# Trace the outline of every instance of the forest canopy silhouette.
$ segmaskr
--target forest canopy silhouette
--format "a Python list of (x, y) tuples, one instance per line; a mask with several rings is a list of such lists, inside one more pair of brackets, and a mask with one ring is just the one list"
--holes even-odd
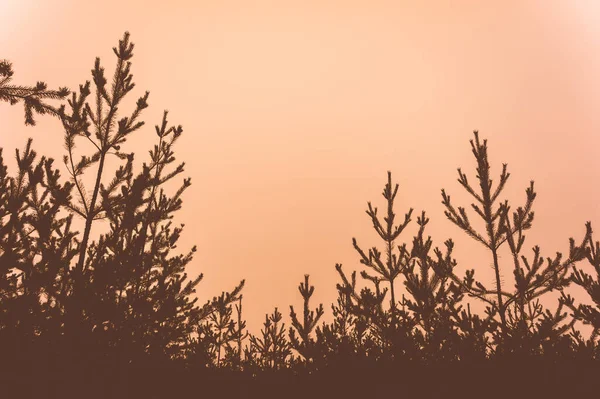
[[(185, 229), (172, 220), (182, 206), (184, 193), (192, 182), (174, 153), (183, 128), (170, 122), (167, 111), (154, 128), (153, 144), (135, 154), (124, 151), (129, 137), (147, 128), (143, 116), (151, 98), (148, 92), (132, 99), (134, 46), (127, 32), (114, 49), (114, 67), (110, 73), (98, 57), (92, 66), (91, 79), (72, 91), (65, 88), (49, 89), (43, 81), (31, 86), (13, 84), (14, 72), (10, 61), (0, 61), (0, 101), (24, 108), (25, 124), (34, 126), (37, 117), (53, 117), (62, 128), (65, 153), (60, 161), (38, 153), (31, 138), (15, 151), (16, 169), (10, 171), (5, 162), (7, 154), (0, 148), (0, 380), (7, 397), (175, 397), (179, 395), (246, 397), (328, 395), (335, 397), (392, 393), (398, 397), (470, 396), (484, 390), (521, 397), (531, 394), (571, 395), (596, 389), (600, 349), (600, 241), (595, 241), (590, 221), (570, 238), (568, 254), (554, 253), (526, 240), (526, 231), (533, 227), (536, 195), (533, 180), (525, 190), (524, 202), (515, 204), (502, 196), (511, 176), (505, 163), (496, 176), (489, 162), (487, 141), (475, 131), (470, 143), (476, 167), (474, 174), (458, 169), (458, 184), (440, 191), (447, 221), (488, 251), (495, 279), (483, 282), (476, 268), (459, 275), (452, 238), (437, 246), (426, 230), (431, 216), (408, 208), (401, 217), (394, 205), (400, 190), (389, 171), (383, 190), (384, 208), (368, 203), (366, 213), (381, 242), (368, 249), (352, 239), (361, 268), (350, 271), (338, 263), (337, 301), (328, 307), (311, 302), (316, 283), (307, 274), (298, 286), (298, 302), (285, 309), (270, 309), (259, 332), (248, 332), (243, 312), (243, 281), (202, 304), (195, 294), (204, 276), (185, 273), (197, 248), (182, 251), (176, 246)], [(472, 197), (472, 203), (460, 206), (450, 196), (460, 188)], [(588, 298), (575, 299), (570, 289), (582, 287)], [(479, 302), (484, 310), (479, 314), (471, 310), (470, 301)], [(416, 224), (418, 233), (410, 238), (404, 230)], [(499, 249), (509, 250), (510, 258), (499, 260)], [(541, 299), (557, 293), (558, 301)], [(326, 311), (334, 317), (325, 322)]]

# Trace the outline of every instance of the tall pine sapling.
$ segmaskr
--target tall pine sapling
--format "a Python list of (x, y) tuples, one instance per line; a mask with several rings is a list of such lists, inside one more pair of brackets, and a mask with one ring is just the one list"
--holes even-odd
[[(508, 201), (498, 203), (500, 195), (510, 175), (507, 171), (507, 164), (503, 165), (498, 185), (493, 189), (487, 150), (487, 140), (480, 141), (478, 132), (474, 131), (475, 139), (470, 141), (477, 164), (477, 179), (479, 183), (479, 193), (472, 187), (464, 173), (458, 168), (458, 182), (476, 201), (471, 205), (476, 214), (482, 219), (485, 225), (485, 233), (476, 232), (463, 207), (455, 208), (451, 203), (449, 195), (442, 189), (442, 202), (446, 208), (445, 214), (449, 220), (474, 239), (488, 248), (492, 256), (495, 281), (495, 287), (489, 288), (474, 279), (474, 271), (470, 269), (462, 280), (452, 273), (452, 280), (470, 295), (488, 303), (487, 312), (490, 318), (498, 314), (502, 337), (498, 337), (499, 341), (518, 336), (523, 340), (535, 333), (536, 323), (544, 313), (537, 299), (542, 295), (554, 289), (561, 289), (568, 285), (567, 271), (570, 266), (585, 256), (584, 243), (577, 247), (571, 238), (569, 256), (565, 261), (559, 252), (555, 257), (545, 259), (541, 256), (539, 247), (533, 247), (534, 257), (531, 261), (520, 253), (525, 239), (524, 231), (531, 228), (534, 215), (532, 208), (536, 194), (533, 187), (533, 180), (526, 190), (526, 203), (511, 214)], [(503, 285), (498, 252), (503, 243), (508, 243), (513, 262), (513, 272), (515, 279), (515, 289), (509, 292)]]
[[(387, 213), (381, 222), (377, 214), (378, 209), (368, 202), (368, 208), (366, 212), (371, 219), (374, 228), (385, 244), (385, 255), (374, 246), (366, 252), (361, 249), (354, 238), (352, 244), (360, 256), (360, 262), (376, 273), (372, 274), (365, 270), (361, 271), (361, 277), (373, 284), (374, 291), (368, 286), (357, 293), (355, 273), (353, 271), (350, 281), (343, 271), (341, 265), (335, 265), (343, 283), (337, 285), (338, 291), (348, 299), (348, 308), (356, 318), (356, 326), (358, 331), (362, 331), (363, 341), (360, 345), (365, 344), (369, 346), (373, 356), (381, 356), (396, 357), (403, 356), (415, 357), (415, 348), (412, 339), (412, 330), (414, 326), (414, 322), (405, 310), (399, 310), (395, 292), (395, 282), (410, 265), (411, 255), (405, 243), (395, 246), (395, 242), (410, 222), (413, 209), (411, 208), (400, 225), (395, 225), (394, 201), (398, 191), (399, 185), (393, 186), (390, 172), (388, 172), (388, 181), (383, 191), (383, 195), (387, 203)], [(383, 305), (387, 292), (390, 292), (390, 304), (386, 311)], [(389, 286), (381, 288), (382, 282)]]
[(243, 297), (241, 294), (238, 299), (238, 303), (235, 306), (236, 313), (237, 319), (235, 335), (237, 345), (235, 353), (233, 354), (234, 362), (234, 366), (238, 369), (242, 368), (242, 364), (243, 358), (242, 359), (243, 352), (242, 343), (249, 335), (246, 329), (246, 321), (242, 317), (242, 301)]
[(109, 345), (120, 347), (122, 352), (141, 355), (147, 353), (169, 357), (180, 356), (198, 310), (191, 296), (203, 275), (188, 281), (185, 267), (192, 259), (195, 247), (185, 254), (172, 254), (183, 231), (183, 225), (175, 228), (171, 220), (182, 204), (181, 195), (190, 184), (189, 179), (184, 179), (183, 183), (171, 197), (167, 195), (164, 186), (183, 171), (183, 164), (176, 165), (172, 171), (167, 169), (175, 160), (172, 147), (182, 132), (181, 127), (169, 127), (165, 111), (162, 123), (155, 128), (159, 144), (150, 151), (150, 162), (142, 164), (142, 170), (137, 175), (133, 173), (132, 156), (128, 157), (126, 163), (117, 170), (113, 179), (108, 186), (101, 185), (99, 208), (103, 210), (103, 216), (109, 223), (109, 231), (90, 243), (85, 263), (86, 277), (84, 284), (85, 292), (80, 295), (85, 306), (86, 318), (89, 327)]
[(405, 244), (397, 246), (398, 254), (394, 253), (394, 242), (410, 222), (413, 209), (411, 208), (406, 214), (402, 224), (394, 226), (396, 216), (393, 208), (394, 202), (399, 187), (397, 183), (392, 189), (391, 172), (388, 172), (388, 181), (382, 193), (387, 203), (387, 214), (383, 217), (383, 225), (377, 215), (378, 209), (368, 202), (368, 208), (366, 212), (371, 219), (374, 228), (378, 234), (385, 243), (385, 259), (382, 259), (382, 253), (375, 247), (370, 248), (367, 254), (359, 247), (355, 238), (353, 238), (353, 246), (360, 255), (361, 259), (360, 262), (375, 272), (375, 276), (371, 276), (365, 271), (361, 272), (361, 276), (372, 281), (384, 281), (389, 284), (390, 292), (390, 309), (394, 315), (396, 308), (396, 302), (394, 282), (397, 278), (407, 266), (409, 255)]
[(315, 343), (311, 335), (324, 313), (323, 305), (321, 304), (314, 310), (310, 310), (310, 299), (314, 292), (314, 287), (309, 284), (309, 275), (305, 275), (305, 279), (303, 283), (301, 282), (298, 288), (303, 300), (303, 318), (300, 322), (293, 306), (290, 306), (290, 314), (292, 325), (289, 330), (289, 334), (291, 346), (302, 356), (307, 363), (315, 358)]
[[(69, 112), (61, 108), (60, 113), (65, 133), (65, 146), (68, 154), (64, 156), (64, 161), (79, 198), (77, 203), (72, 203), (70, 209), (84, 219), (84, 229), (79, 248), (78, 258), (72, 273), (72, 297), (69, 313), (70, 324), (74, 327), (82, 317), (81, 298), (86, 272), (86, 260), (93, 222), (105, 216), (107, 210), (101, 206), (101, 192), (107, 189), (109, 197), (117, 190), (125, 177), (125, 170), (121, 169), (122, 173), (117, 173), (114, 180), (105, 188), (102, 183), (105, 172), (106, 161), (110, 155), (130, 163), (134, 155), (121, 153), (120, 148), (128, 139), (129, 135), (143, 126), (144, 122), (138, 121), (142, 111), (147, 107), (148, 92), (137, 100), (136, 106), (130, 116), (117, 119), (118, 112), (123, 100), (135, 86), (131, 72), (131, 61), (134, 45), (129, 40), (127, 31), (113, 50), (117, 58), (117, 63), (110, 88), (99, 59), (97, 57), (92, 73), (94, 88), (93, 102), (88, 101), (88, 97), (92, 94), (89, 81), (79, 87), (79, 93), (73, 93), (69, 102)], [(95, 164), (97, 168), (90, 196), (81, 178), (87, 169)], [(84, 155), (77, 159), (75, 154), (76, 144), (80, 139), (91, 143), (94, 149), (90, 155)]]
[(573, 267), (573, 272), (570, 277), (573, 283), (583, 288), (595, 305), (580, 304), (576, 305), (574, 298), (563, 292), (561, 298), (561, 302), (567, 306), (572, 311), (572, 315), (574, 319), (592, 327), (591, 335), (589, 339), (594, 344), (600, 336), (600, 241), (594, 241), (593, 236), (592, 226), (589, 221), (586, 225), (587, 233), (587, 251), (586, 258), (593, 269), (594, 275), (589, 274), (581, 268)]
[(282, 321), (282, 315), (276, 307), (271, 315), (265, 315), (265, 320), (259, 336), (249, 335), (250, 342), (250, 346), (246, 351), (246, 357), (249, 361), (254, 363), (261, 369), (270, 369), (277, 370), (285, 366), (288, 358), (291, 353), (291, 347), (285, 333), (286, 330), (285, 325)]

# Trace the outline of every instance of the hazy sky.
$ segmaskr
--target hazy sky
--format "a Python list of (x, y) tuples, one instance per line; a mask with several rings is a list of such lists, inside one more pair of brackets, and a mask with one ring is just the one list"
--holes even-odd
[[(457, 242), (456, 255), (461, 269), (476, 268), (482, 280), (491, 283), (490, 256), (443, 217), (440, 189), (445, 187), (456, 203), (469, 207), (470, 201), (456, 180), (459, 165), (474, 180), (474, 163), (469, 144), (474, 128), (488, 139), (494, 175), (499, 174), (502, 161), (508, 163), (511, 176), (505, 195), (516, 205), (523, 204), (529, 179), (535, 179), (538, 196), (534, 228), (527, 234), (526, 253), (537, 243), (547, 257), (568, 250), (568, 237), (582, 238), (586, 219), (600, 225), (600, 5), (595, 0), (533, 1), (194, 1), (49, 1), (0, 0), (0, 57), (14, 62), (16, 84), (44, 80), (51, 86), (75, 87), (89, 78), (95, 56), (100, 56), (111, 77), (114, 65), (112, 48), (127, 29), (136, 45), (132, 68), (137, 86), (129, 104), (146, 90), (150, 90), (150, 106), (144, 117), (148, 125), (130, 140), (127, 149), (145, 155), (155, 137), (152, 125), (159, 123), (163, 109), (170, 109), (170, 120), (186, 129), (175, 151), (193, 180), (178, 219), (186, 223), (181, 249), (197, 245), (199, 250), (190, 268), (191, 274), (206, 273), (198, 294), (203, 300), (233, 287), (241, 278), (247, 278), (244, 306), (251, 330), (257, 329), (268, 311), (277, 305), (287, 317), (289, 304), (301, 305), (297, 285), (308, 272), (316, 286), (315, 298), (328, 306), (336, 298), (334, 263), (341, 262), (348, 271), (361, 266), (350, 242), (354, 235), (365, 248), (378, 243), (365, 210), (368, 199), (383, 208), (382, 189), (389, 169), (400, 186), (397, 213), (426, 210), (431, 218), (429, 232), (437, 246), (450, 236)], [(23, 108), (0, 105), (0, 145), (10, 155), (31, 136), (38, 151), (60, 159), (63, 153), (59, 121), (40, 117), (37, 128), (23, 127)], [(512, 282), (511, 261), (503, 255), (505, 282)], [(402, 237), (409, 243), (417, 229), (415, 221)]]

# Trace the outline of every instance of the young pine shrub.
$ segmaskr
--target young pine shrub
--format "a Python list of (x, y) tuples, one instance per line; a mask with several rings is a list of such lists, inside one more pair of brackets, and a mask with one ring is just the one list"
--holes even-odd
[[(171, 255), (182, 232), (183, 226), (174, 227), (171, 221), (173, 214), (181, 208), (181, 195), (191, 182), (187, 178), (170, 198), (162, 187), (183, 172), (184, 163), (169, 169), (174, 160), (173, 146), (182, 133), (182, 127), (169, 127), (166, 111), (160, 126), (156, 126), (157, 145), (150, 152), (150, 160), (136, 176), (133, 171), (133, 154), (121, 153), (120, 148), (131, 134), (145, 124), (137, 119), (147, 106), (148, 93), (139, 99), (131, 116), (116, 120), (117, 109), (123, 98), (134, 86), (130, 69), (133, 45), (126, 34), (116, 50), (117, 64), (112, 90), (107, 90), (103, 69), (98, 58), (93, 72), (95, 87), (95, 113), (88, 101), (89, 82), (81, 86), (79, 96), (73, 95), (70, 115), (63, 114), (67, 154), (64, 159), (79, 197), (77, 202), (69, 203), (69, 209), (83, 218), (85, 223), (76, 265), (71, 271), (72, 283), (68, 312), (70, 327), (77, 329), (78, 339), (91, 339), (99, 344), (100, 348), (113, 347), (133, 360), (146, 353), (152, 353), (160, 357), (178, 356), (191, 327), (188, 322), (195, 311), (195, 301), (190, 298), (203, 275), (188, 282), (185, 267), (191, 261), (195, 248), (183, 255)], [(76, 138), (91, 142), (95, 150), (90, 156), (85, 155), (75, 162)], [(91, 198), (87, 194), (82, 179), (84, 172), (94, 165), (98, 165)], [(92, 225), (101, 218), (109, 222), (109, 230), (96, 241), (90, 240)], [(115, 171), (112, 179), (105, 185), (103, 178), (107, 174), (106, 163), (109, 155), (123, 162)]]
[(333, 321), (329, 324), (323, 323), (322, 327), (316, 329), (316, 342), (321, 353), (321, 367), (335, 366), (346, 364), (361, 353), (357, 350), (362, 340), (362, 332), (356, 328), (356, 317), (352, 315), (348, 307), (348, 300), (347, 295), (341, 294), (338, 290), (338, 297), (336, 303), (331, 305), (333, 316)]
[(438, 248), (434, 249), (435, 258), (430, 255), (432, 248), (432, 241), (430, 236), (425, 239), (425, 228), (429, 221), (424, 210), (417, 220), (419, 230), (413, 241), (408, 265), (402, 272), (405, 278), (404, 284), (407, 292), (403, 302), (415, 324), (418, 328), (413, 331), (421, 348), (422, 354), (427, 362), (435, 362), (456, 360), (461, 358), (461, 352), (457, 346), (460, 339), (455, 327), (454, 315), (461, 310), (463, 295), (459, 288), (452, 282), (449, 276), (456, 266), (456, 261), (452, 256), (454, 245), (451, 239), (445, 242), (446, 252), (442, 253)]
[[(542, 295), (553, 290), (561, 290), (569, 284), (568, 271), (571, 266), (585, 256), (584, 244), (576, 246), (574, 240), (570, 239), (569, 257), (565, 260), (559, 252), (554, 258), (543, 259), (539, 247), (533, 247), (533, 258), (528, 258), (521, 253), (525, 238), (524, 232), (531, 228), (534, 215), (532, 208), (536, 197), (533, 180), (526, 190), (526, 201), (524, 207), (518, 207), (512, 214), (508, 201), (500, 202), (499, 197), (510, 176), (504, 163), (497, 187), (493, 187), (487, 148), (487, 140), (480, 141), (476, 130), (471, 145), (477, 165), (478, 190), (474, 188), (460, 168), (458, 182), (476, 200), (471, 206), (475, 212), (484, 222), (485, 232), (476, 231), (463, 207), (455, 208), (445, 190), (442, 188), (442, 202), (446, 208), (445, 214), (449, 220), (472, 238), (486, 247), (490, 252), (493, 261), (494, 279), (494, 286), (491, 288), (474, 279), (474, 270), (469, 270), (462, 279), (451, 273), (451, 278), (463, 291), (487, 304), (486, 312), (490, 321), (498, 324), (495, 329), (496, 352), (501, 353), (520, 353), (526, 355), (539, 354), (542, 341), (547, 340), (559, 326), (554, 326), (551, 331), (538, 329), (538, 323), (545, 313), (539, 299)], [(502, 285), (502, 271), (498, 255), (500, 247), (506, 243), (510, 251), (515, 282), (512, 292)], [(547, 335), (541, 336), (541, 331)]]
[(181, 356), (182, 345), (193, 327), (190, 322), (198, 311), (191, 296), (202, 275), (188, 282), (185, 267), (192, 259), (195, 248), (185, 254), (171, 255), (182, 232), (183, 226), (173, 227), (171, 220), (174, 213), (181, 208), (181, 194), (190, 185), (187, 178), (173, 196), (167, 196), (163, 186), (183, 171), (183, 164), (179, 164), (171, 171), (167, 168), (174, 162), (173, 145), (182, 133), (181, 127), (168, 127), (166, 112), (161, 125), (156, 127), (158, 143), (150, 153), (150, 162), (142, 165), (142, 171), (134, 176), (132, 167), (133, 155), (128, 157), (125, 165), (119, 168), (108, 186), (100, 185), (100, 200), (98, 209), (102, 210), (102, 215), (109, 223), (109, 231), (89, 245), (84, 269), (87, 274), (84, 297), (87, 319), (93, 332), (109, 346), (118, 346), (122, 352), (135, 357), (150, 353), (168, 358)]
[(593, 303), (593, 305), (583, 304), (575, 304), (575, 299), (570, 295), (562, 293), (561, 301), (567, 308), (571, 310), (573, 319), (593, 328), (588, 339), (584, 338), (580, 332), (572, 330), (572, 334), (580, 349), (589, 357), (597, 359), (600, 352), (600, 343), (598, 342), (600, 337), (600, 241), (594, 241), (592, 227), (590, 222), (586, 223), (587, 233), (587, 250), (586, 258), (593, 271), (593, 274), (589, 274), (582, 268), (573, 267), (573, 272), (570, 277), (572, 282), (578, 286), (583, 288)]
[[(187, 177), (169, 195), (169, 190), (184, 170), (184, 163), (175, 163), (174, 146), (183, 133), (181, 126), (170, 126), (165, 112), (162, 120), (155, 130), (156, 143), (139, 172), (134, 171), (134, 154), (123, 151), (129, 137), (145, 125), (140, 116), (148, 106), (148, 92), (138, 98), (129, 116), (119, 117), (127, 99), (135, 86), (131, 69), (134, 46), (126, 33), (113, 50), (116, 57), (116, 66), (111, 83), (107, 80), (100, 59), (96, 59), (92, 73), (93, 83), (85, 82), (59, 112), (65, 132), (66, 153), (64, 160), (76, 196), (64, 206), (72, 214), (83, 220), (83, 232), (78, 238), (78, 252), (69, 273), (68, 295), (65, 302), (65, 332), (73, 346), (73, 354), (86, 353), (85, 347), (93, 341), (99, 353), (112, 353), (126, 363), (150, 355), (162, 362), (184, 356), (187, 344), (203, 313), (192, 296), (203, 275), (189, 280), (185, 268), (192, 259), (195, 248), (182, 254), (176, 248), (184, 226), (175, 226), (172, 219), (182, 205), (182, 194), (192, 183)], [(76, 155), (80, 143), (86, 143), (91, 151), (82, 155)], [(93, 231), (100, 233), (98, 239), (93, 239)], [(93, 169), (91, 180), (85, 175)], [(91, 189), (83, 182), (91, 182)], [(99, 221), (107, 222), (97, 227)]]
[(44, 369), (54, 362), (62, 348), (61, 325), (64, 321), (63, 312), (67, 291), (68, 266), (77, 253), (76, 233), (72, 229), (72, 216), (59, 212), (70, 199), (71, 183), (61, 184), (60, 173), (54, 168), (52, 159), (37, 156), (30, 138), (23, 152), (16, 151), (17, 169), (16, 176), (9, 176), (0, 148), (0, 357), (0, 369), (4, 373), (11, 371), (19, 373), (36, 369)]
[[(95, 221), (114, 215), (118, 215), (117, 209), (126, 205), (122, 200), (119, 205), (121, 186), (132, 179), (132, 168), (133, 154), (126, 154), (120, 151), (130, 134), (142, 127), (145, 123), (138, 121), (142, 112), (147, 106), (148, 93), (139, 98), (131, 115), (117, 120), (118, 111), (124, 99), (134, 87), (131, 65), (134, 45), (130, 41), (127, 32), (114, 50), (117, 60), (111, 87), (107, 87), (107, 80), (98, 57), (92, 71), (94, 87), (93, 101), (88, 101), (88, 97), (92, 94), (89, 81), (79, 87), (79, 93), (74, 93), (68, 103), (69, 107), (68, 113), (62, 106), (59, 112), (65, 132), (64, 140), (67, 153), (63, 159), (78, 198), (69, 204), (69, 209), (84, 220), (84, 231), (80, 241), (79, 252), (75, 266), (71, 271), (71, 292), (69, 304), (66, 310), (68, 321), (66, 327), (75, 344), (87, 331), (104, 326), (85, 325), (84, 297), (87, 283), (91, 280), (89, 249), (92, 226)], [(113, 158), (121, 163), (108, 187), (103, 185), (103, 179), (107, 173), (107, 158)], [(90, 155), (82, 155), (78, 160), (75, 152), (78, 141), (84, 141), (90, 143), (94, 149)], [(92, 166), (97, 167), (91, 190), (87, 190), (83, 182), (84, 173)], [(144, 191), (139, 183), (136, 187), (138, 194)], [(98, 257), (103, 256), (101, 252), (95, 251)], [(151, 179), (146, 175), (146, 182)]]
[(406, 243), (395, 247), (395, 242), (410, 222), (413, 209), (411, 208), (405, 215), (404, 221), (401, 224), (394, 226), (396, 215), (394, 212), (394, 202), (399, 187), (397, 183), (392, 190), (391, 172), (388, 172), (388, 181), (382, 193), (387, 203), (387, 214), (383, 219), (383, 224), (377, 215), (378, 209), (368, 202), (368, 208), (366, 212), (371, 219), (373, 226), (377, 233), (384, 242), (385, 259), (382, 259), (382, 252), (375, 247), (370, 248), (366, 254), (359, 246), (355, 238), (353, 238), (353, 245), (355, 249), (359, 254), (361, 258), (360, 262), (375, 273), (371, 275), (365, 271), (361, 271), (361, 276), (365, 279), (371, 280), (376, 286), (381, 282), (385, 282), (389, 284), (390, 296), (390, 311), (394, 314), (397, 308), (394, 283), (401, 274), (403, 270), (407, 267), (410, 255), (406, 248)]
[[(337, 284), (338, 294), (345, 299), (344, 303), (348, 313), (354, 316), (352, 332), (357, 352), (362, 353), (362, 359), (372, 361), (385, 358), (389, 360), (395, 358), (403, 358), (410, 357), (409, 353), (414, 354), (414, 347), (408, 343), (412, 343), (411, 335), (413, 326), (406, 312), (396, 309), (394, 316), (391, 310), (384, 310), (383, 306), (388, 288), (381, 289), (379, 278), (367, 279), (373, 283), (375, 290), (365, 287), (358, 291), (356, 287), (356, 271), (352, 272), (350, 281), (342, 269), (339, 263), (336, 268), (343, 282)], [(402, 323), (398, 320), (402, 316)]]
[[(168, 379), (191, 353), (194, 330), (204, 319), (217, 315), (215, 321), (222, 330), (227, 306), (217, 306), (219, 301), (198, 308), (192, 294), (203, 275), (190, 280), (185, 272), (196, 248), (181, 254), (177, 247), (184, 225), (177, 226), (171, 221), (182, 205), (182, 194), (190, 185), (190, 179), (184, 179), (178, 186), (172, 187), (184, 170), (184, 163), (176, 163), (173, 147), (184, 129), (169, 125), (166, 112), (156, 130), (156, 143), (139, 171), (134, 168), (134, 154), (122, 150), (130, 135), (145, 126), (141, 116), (148, 103), (148, 92), (135, 101), (130, 115), (121, 117), (126, 101), (134, 87), (131, 65), (134, 47), (127, 32), (114, 50), (117, 60), (112, 82), (108, 82), (99, 59), (94, 64), (91, 81), (81, 85), (65, 106), (53, 109), (42, 101), (60, 97), (63, 93), (46, 91), (45, 87), (26, 88), (7, 85), (12, 71), (7, 63), (0, 64), (0, 100), (24, 101), (26, 109), (26, 122), (32, 124), (33, 113), (53, 113), (61, 118), (67, 154), (63, 158), (69, 179), (63, 183), (50, 158), (38, 160), (29, 143), (24, 154), (17, 153), (19, 172), (16, 178), (9, 177), (5, 166), (0, 162), (0, 335), (3, 359), (9, 359), (13, 352), (27, 368), (33, 364), (51, 371), (57, 378), (48, 378), (59, 389), (82, 393), (90, 386), (115, 387), (118, 391), (128, 386), (152, 390), (165, 381), (152, 378), (159, 375)], [(238, 365), (242, 337), (232, 336), (238, 347), (238, 354), (228, 351), (228, 333), (222, 331), (217, 346), (222, 349), (223, 363), (235, 356)], [(70, 228), (78, 216), (82, 222), (81, 235)], [(241, 285), (226, 297), (236, 301)], [(6, 366), (16, 370), (15, 363)]]
[(315, 358), (319, 356), (317, 344), (311, 335), (316, 328), (319, 321), (325, 312), (321, 303), (315, 310), (310, 310), (310, 299), (314, 292), (314, 287), (309, 284), (309, 275), (305, 275), (305, 279), (303, 283), (301, 282), (298, 288), (303, 300), (303, 316), (302, 321), (299, 320), (293, 306), (290, 306), (290, 314), (292, 325), (289, 329), (289, 337), (291, 346), (301, 357), (299, 363), (305, 366), (308, 366), (315, 363)]
[[(391, 172), (388, 172), (388, 181), (383, 190), (387, 212), (382, 222), (378, 216), (378, 209), (368, 202), (367, 214), (370, 218), (374, 228), (384, 243), (384, 252), (373, 246), (366, 252), (360, 248), (355, 238), (352, 243), (360, 258), (360, 263), (366, 266), (372, 273), (363, 270), (360, 275), (364, 280), (369, 281), (374, 289), (367, 287), (357, 293), (355, 271), (351, 274), (351, 282), (343, 271), (341, 265), (335, 265), (343, 283), (338, 285), (339, 294), (348, 299), (347, 304), (349, 310), (356, 318), (356, 327), (363, 337), (360, 345), (372, 358), (391, 359), (418, 359), (420, 355), (414, 337), (415, 320), (404, 310), (405, 301), (399, 310), (395, 292), (397, 279), (410, 267), (411, 256), (406, 244), (396, 245), (396, 241), (411, 221), (412, 207), (405, 215), (404, 220), (400, 225), (395, 225), (394, 203), (399, 186), (392, 186)], [(385, 297), (389, 291), (390, 295), (389, 306), (384, 307)], [(381, 283), (388, 285), (382, 289)]]
[(237, 319), (235, 335), (236, 345), (236, 349), (231, 351), (232, 364), (233, 368), (238, 370), (242, 368), (243, 357), (243, 353), (242, 342), (250, 335), (246, 329), (246, 322), (242, 316), (242, 295), (240, 295), (238, 301), (235, 305)]
[[(240, 293), (244, 285), (245, 281), (244, 280), (230, 293), (224, 292), (219, 296), (216, 297), (204, 307), (197, 330), (198, 335), (198, 339), (195, 343), (196, 345), (207, 346), (208, 353), (211, 360), (210, 365), (214, 365), (218, 368), (224, 367), (229, 368), (239, 368), (241, 364), (241, 342), (248, 335), (243, 331), (246, 323), (242, 320), (241, 311), (241, 297)], [(233, 309), (235, 303), (238, 321), (234, 320)]]
[[(460, 345), (461, 338), (454, 325), (462, 309), (461, 304), (463, 293), (450, 277), (457, 263), (451, 256), (454, 245), (451, 240), (446, 241), (444, 253), (439, 248), (432, 249), (431, 237), (425, 238), (425, 229), (429, 220), (424, 212), (416, 219), (420, 230), (413, 238), (411, 249), (405, 244), (396, 246), (397, 252), (393, 250), (395, 241), (411, 220), (412, 208), (405, 216), (404, 223), (394, 227), (394, 202), (399, 185), (392, 186), (391, 174), (388, 172), (388, 181), (382, 193), (387, 202), (387, 215), (384, 219), (385, 225), (377, 218), (377, 210), (369, 202), (367, 213), (371, 218), (374, 228), (385, 242), (386, 252), (385, 263), (380, 251), (373, 247), (366, 254), (353, 239), (354, 246), (361, 258), (361, 263), (377, 273), (373, 276), (364, 271), (360, 274), (364, 279), (373, 283), (375, 290), (363, 289), (360, 294), (356, 292), (354, 273), (351, 282), (338, 264), (337, 268), (343, 283), (337, 287), (341, 294), (349, 299), (348, 308), (357, 318), (357, 326), (364, 325), (366, 342), (375, 344), (380, 358), (435, 362), (472, 356), (472, 350)], [(383, 308), (384, 297), (388, 291), (380, 288), (381, 282), (396, 281), (399, 276), (403, 276), (406, 290), (401, 302), (392, 301), (387, 312)], [(389, 293), (394, 287), (390, 284)]]
[(492, 324), (487, 320), (480, 319), (478, 315), (472, 313), (467, 303), (467, 310), (463, 309), (464, 290), (451, 279), (458, 262), (453, 257), (454, 243), (450, 238), (444, 242), (445, 252), (437, 248), (433, 249), (433, 256), (430, 255), (432, 244), (431, 236), (424, 240), (424, 231), (429, 221), (424, 211), (417, 219), (419, 230), (413, 241), (409, 266), (403, 272), (407, 294), (403, 300), (418, 328), (414, 332), (425, 360), (430, 363), (453, 361), (457, 360), (471, 362), (484, 360), (489, 343), (486, 334), (493, 331)]
[(265, 315), (265, 320), (259, 336), (249, 335), (250, 344), (245, 351), (245, 358), (250, 370), (257, 372), (261, 370), (279, 370), (285, 367), (291, 354), (291, 346), (286, 336), (286, 332), (285, 323), (282, 322), (282, 315), (276, 307), (272, 314)]

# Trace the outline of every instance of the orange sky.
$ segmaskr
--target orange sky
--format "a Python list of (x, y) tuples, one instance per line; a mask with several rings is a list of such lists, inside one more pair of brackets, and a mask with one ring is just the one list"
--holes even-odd
[[(306, 272), (316, 284), (315, 298), (327, 305), (335, 299), (336, 261), (349, 270), (360, 266), (350, 241), (354, 235), (365, 248), (377, 243), (365, 210), (367, 199), (383, 207), (381, 192), (389, 169), (400, 186), (397, 213), (402, 215), (410, 207), (427, 210), (431, 219), (429, 232), (438, 246), (451, 236), (457, 241), (456, 256), (462, 268), (476, 268), (483, 281), (491, 282), (490, 257), (473, 241), (468, 239), (444, 218), (440, 190), (444, 186), (457, 204), (469, 205), (456, 179), (456, 167), (462, 166), (474, 180), (474, 163), (468, 141), (476, 128), (489, 142), (493, 173), (499, 173), (501, 163), (506, 161), (512, 174), (505, 196), (520, 206), (529, 180), (535, 178), (538, 195), (534, 228), (528, 235), (527, 249), (538, 243), (547, 257), (568, 250), (568, 237), (582, 238), (586, 219), (600, 226), (600, 111), (600, 5), (594, 1), (298, 1), (104, 1), (100, 2), (0, 0), (0, 57), (13, 61), (17, 84), (44, 80), (52, 87), (65, 85), (72, 88), (89, 78), (95, 55), (101, 56), (105, 67), (112, 73), (114, 55), (111, 50), (126, 29), (131, 32), (136, 49), (132, 67), (137, 87), (130, 104), (146, 89), (151, 92), (146, 129), (137, 133), (127, 148), (145, 155), (163, 110), (169, 108), (171, 121), (184, 126), (185, 132), (176, 150), (193, 180), (179, 216), (186, 224), (181, 249), (197, 244), (199, 251), (189, 271), (206, 273), (198, 293), (202, 300), (233, 287), (241, 278), (247, 278), (244, 306), (251, 330), (257, 329), (265, 314), (277, 305), (287, 315), (289, 304), (300, 305), (297, 286)], [(22, 108), (0, 105), (0, 144), (9, 154), (32, 136), (37, 150), (60, 159), (63, 153), (61, 131), (57, 120), (41, 117), (37, 128), (24, 127)], [(505, 254), (505, 281), (510, 282), (513, 275)], [(409, 243), (416, 228), (415, 222), (403, 237)]]

